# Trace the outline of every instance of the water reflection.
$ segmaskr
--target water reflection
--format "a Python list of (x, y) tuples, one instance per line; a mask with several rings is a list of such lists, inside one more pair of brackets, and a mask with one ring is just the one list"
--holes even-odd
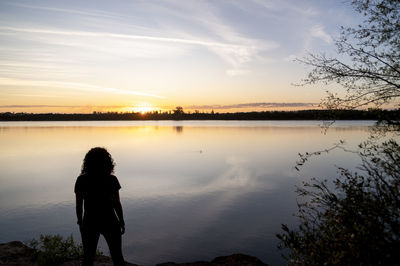
[(85, 154), (91, 147), (100, 146), (107, 147), (117, 163), (116, 172), (122, 186), (121, 195), (126, 218), (127, 231), (123, 241), (125, 258), (136, 263), (148, 265), (165, 261), (189, 261), (210, 259), (216, 256), (239, 252), (257, 256), (268, 263), (278, 265), (283, 263), (276, 249), (275, 233), (279, 232), (281, 223), (292, 223), (296, 205), (294, 186), (311, 176), (331, 178), (337, 175), (333, 163), (345, 167), (354, 166), (358, 159), (351, 154), (344, 154), (338, 151), (315, 159), (299, 173), (293, 169), (298, 153), (323, 149), (344, 138), (352, 148), (367, 134), (366, 124), (339, 123), (324, 135), (315, 122), (286, 122), (278, 123), (246, 121), (241, 123), (231, 122), (148, 122), (111, 122), (81, 123), (76, 122), (6, 123), (0, 123), (0, 166), (2, 170), (0, 174), (0, 242), (15, 240), (25, 240), (45, 233), (69, 235), (72, 231), (79, 239), (76, 225), (73, 202), (73, 185), (80, 171), (80, 165)]
[(175, 126), (174, 129), (175, 130), (177, 134), (181, 134), (183, 131), (183, 126)]

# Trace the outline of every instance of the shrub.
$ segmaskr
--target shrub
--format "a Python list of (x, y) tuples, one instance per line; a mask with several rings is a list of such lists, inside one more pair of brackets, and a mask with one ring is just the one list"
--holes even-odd
[(360, 146), (362, 163), (360, 167), (361, 173), (353, 172), (339, 167), (340, 175), (334, 182), (334, 188), (330, 188), (328, 182), (315, 179), (296, 190), (298, 194), (304, 201), (298, 204), (299, 209), (298, 213), (299, 223), (297, 229), (289, 229), (287, 225), (282, 225), (283, 233), (276, 235), (280, 240), (279, 249), (288, 249), (289, 253), (285, 257), (290, 265), (329, 265), (333, 264), (358, 265), (398, 265), (400, 260), (400, 146), (392, 140), (379, 144), (364, 143)]
[(80, 258), (83, 254), (83, 249), (82, 244), (77, 244), (74, 240), (72, 234), (70, 236), (64, 239), (61, 235), (41, 235), (39, 241), (33, 239), (27, 244), (35, 250), (34, 260), (36, 264), (45, 266), (56, 265), (61, 264), (66, 261)]

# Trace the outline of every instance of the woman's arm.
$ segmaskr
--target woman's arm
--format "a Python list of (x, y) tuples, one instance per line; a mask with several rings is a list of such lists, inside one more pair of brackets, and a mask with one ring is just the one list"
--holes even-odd
[(83, 205), (83, 197), (81, 195), (77, 194), (76, 195), (76, 211), (77, 219), (77, 223), (80, 227), (82, 225), (82, 221)]
[(121, 228), (121, 234), (124, 234), (125, 230), (125, 222), (124, 222), (122, 206), (120, 200), (119, 193), (117, 190), (112, 196), (112, 198), (113, 206), (119, 220)]

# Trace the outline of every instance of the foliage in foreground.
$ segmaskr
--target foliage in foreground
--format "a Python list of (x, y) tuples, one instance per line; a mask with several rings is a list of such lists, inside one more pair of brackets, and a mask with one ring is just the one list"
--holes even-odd
[(56, 265), (62, 264), (63, 262), (71, 260), (80, 258), (83, 254), (83, 249), (82, 244), (76, 243), (71, 233), (71, 235), (65, 239), (59, 235), (41, 235), (39, 240), (33, 239), (27, 244), (35, 250), (33, 259), (36, 264), (45, 266)]
[[(280, 240), (280, 248), (289, 250), (287, 257), (289, 264), (312, 265), (328, 265), (333, 264), (354, 265), (400, 265), (400, 146), (393, 140), (380, 144), (369, 142), (360, 145), (361, 168), (359, 173), (340, 168), (340, 176), (333, 184), (315, 179), (296, 190), (303, 200), (299, 205), (299, 227), (293, 230), (283, 225), (283, 233), (277, 236)], [(298, 60), (313, 68), (302, 84), (312, 84), (320, 82), (324, 84), (337, 83), (347, 91), (344, 95), (329, 93), (327, 98), (320, 105), (329, 109), (355, 109), (365, 106), (389, 104), (398, 107), (400, 94), (400, 0), (349, 0), (355, 10), (364, 17), (363, 23), (357, 27), (342, 28), (341, 36), (335, 42), (339, 57), (330, 57), (323, 54), (311, 54), (304, 59)], [(376, 133), (386, 133), (391, 132), (398, 136), (400, 121), (399, 116), (392, 118), (383, 118), (380, 127), (376, 127)], [(318, 155), (322, 152), (301, 155), (297, 166), (301, 166), (310, 156)], [(324, 151), (323, 153), (342, 146), (342, 142)]]
[(362, 161), (360, 168), (362, 174), (354, 173), (340, 167), (340, 177), (334, 181), (334, 188), (330, 188), (328, 182), (314, 179), (297, 190), (298, 194), (304, 199), (304, 203), (299, 203), (299, 211), (298, 215), (300, 223), (297, 229), (289, 229), (286, 225), (282, 225), (283, 233), (278, 235), (281, 249), (289, 248), (289, 253), (286, 258), (289, 264), (296, 265), (329, 265), (333, 264), (358, 265), (399, 265), (400, 256), (400, 146), (392, 140), (381, 144), (364, 143), (360, 146), (361, 150), (360, 154)]

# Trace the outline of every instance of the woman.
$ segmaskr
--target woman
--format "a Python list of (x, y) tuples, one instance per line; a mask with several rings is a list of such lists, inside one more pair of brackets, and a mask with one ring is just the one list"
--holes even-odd
[[(120, 201), (119, 194), (120, 185), (117, 178), (112, 174), (115, 166), (114, 162), (111, 156), (105, 148), (96, 147), (91, 149), (85, 156), (82, 167), (81, 174), (77, 179), (75, 185), (77, 222), (80, 228), (84, 252), (84, 256), (83, 265), (93, 265), (95, 255), (100, 234), (102, 234), (107, 242), (114, 265), (125, 265), (121, 247), (121, 236), (125, 231), (125, 226), (122, 208)], [(83, 206), (84, 212), (82, 219)]]

